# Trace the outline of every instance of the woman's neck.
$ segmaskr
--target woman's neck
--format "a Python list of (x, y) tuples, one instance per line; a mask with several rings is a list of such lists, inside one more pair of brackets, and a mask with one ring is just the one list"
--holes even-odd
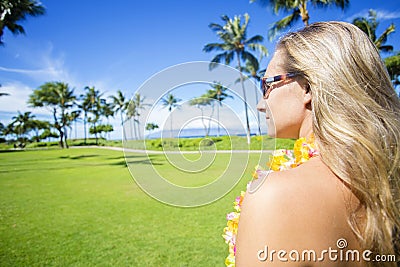
[(312, 115), (310, 111), (305, 117), (300, 127), (299, 134), (299, 138), (303, 137), (308, 138), (312, 135), (313, 131), (312, 122)]

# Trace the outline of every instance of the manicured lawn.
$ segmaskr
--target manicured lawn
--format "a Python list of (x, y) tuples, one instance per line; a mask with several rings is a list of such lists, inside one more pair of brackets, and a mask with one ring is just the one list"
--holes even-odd
[[(206, 206), (195, 208), (177, 208), (160, 203), (142, 192), (133, 180), (126, 166), (122, 152), (91, 148), (82, 149), (29, 151), (0, 153), (0, 266), (7, 266), (224, 266), (224, 260), (227, 254), (227, 248), (221, 236), (222, 230), (226, 223), (225, 214), (232, 210), (232, 202), (250, 178), (254, 166), (258, 161), (258, 155), (252, 153), (244, 177), (234, 189), (222, 199)], [(161, 171), (170, 176), (176, 171), (168, 162), (163, 155), (153, 155), (152, 160), (156, 161)], [(203, 176), (199, 175), (194, 183), (210, 182), (209, 173), (205, 172)], [(227, 155), (221, 153), (216, 160), (223, 163)], [(175, 183), (187, 183), (175, 177)], [(139, 160), (136, 164), (148, 164)]]

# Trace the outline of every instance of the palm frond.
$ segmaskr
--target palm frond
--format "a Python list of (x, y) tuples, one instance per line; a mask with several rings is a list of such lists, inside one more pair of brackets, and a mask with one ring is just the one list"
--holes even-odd
[(380, 46), (379, 49), (380, 51), (387, 52), (392, 52), (394, 48), (393, 47), (392, 45), (383, 45), (385, 46)]
[(365, 33), (366, 33), (369, 38), (373, 41), (375, 41), (375, 29), (373, 28), (374, 26), (365, 18), (355, 18), (352, 23), (360, 29)]
[(291, 14), (276, 22), (273, 25), (268, 32), (268, 36), (269, 40), (271, 40), (276, 37), (277, 34), (282, 30), (287, 27), (291, 26), (300, 19), (300, 13), (299, 9), (295, 9), (292, 14)]
[(245, 40), (246, 39), (246, 35), (247, 29), (249, 23), (250, 17), (248, 13), (245, 13), (244, 15), (245, 21), (243, 25), (241, 27), (240, 35), (242, 36), (242, 40)]
[(215, 23), (211, 23), (210, 25), (209, 23), (209, 28), (214, 31), (223, 31), (223, 26), (222, 26), (219, 24)]
[[(284, 11), (285, 12), (292, 12), (292, 10), (298, 8), (299, 5), (298, 0), (269, 0), (270, 4), (271, 5), (273, 6), (275, 15), (276, 14), (278, 14), (280, 10)], [(300, 1), (305, 1), (303, 0), (302, 0)]]
[(256, 43), (251, 43), (253, 44), (248, 44), (248, 48), (252, 51), (256, 51), (260, 53), (260, 58), (262, 58), (268, 56), (268, 50), (264, 45)]
[(347, 9), (349, 7), (350, 1), (348, 0), (311, 0), (311, 4), (316, 7), (321, 8), (326, 8), (332, 5), (336, 5), (335, 6), (340, 8), (343, 10)]
[(225, 44), (221, 43), (209, 43), (211, 44), (206, 44), (203, 49), (204, 52), (220, 51), (227, 50), (223, 48)]
[(258, 64), (258, 60), (257, 59), (252, 53), (245, 51), (244, 50), (241, 54), (241, 56), (242, 60), (246, 62), (247, 61), (249, 61), (249, 65), (250, 64), (254, 66), (256, 66)]
[[(385, 44), (387, 41), (388, 36), (392, 33), (395, 32), (395, 25), (392, 23), (389, 27), (385, 29), (385, 30), (375, 42), (374, 42), (377, 47), (381, 50), (382, 50), (383, 44)], [(391, 46), (387, 46), (385, 47), (390, 47), (392, 48), (388, 51), (392, 51), (393, 49), (393, 47)]]
[(244, 42), (246, 44), (260, 43), (264, 41), (264, 37), (260, 35), (256, 35), (252, 37)]
[(227, 15), (222, 15), (221, 18), (225, 23), (229, 23), (230, 19)]
[(225, 52), (220, 54), (219, 54), (214, 57), (211, 61), (209, 65), (209, 69), (211, 70), (215, 68), (218, 64), (218, 63), (222, 63), (220, 62), (224, 60), (226, 61), (226, 57), (228, 56), (229, 52)]

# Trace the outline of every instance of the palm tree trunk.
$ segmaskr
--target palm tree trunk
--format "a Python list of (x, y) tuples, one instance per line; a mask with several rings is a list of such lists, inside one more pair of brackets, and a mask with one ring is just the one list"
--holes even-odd
[(132, 122), (132, 118), (133, 117), (129, 118), (129, 121), (131, 130), (132, 140), (134, 139), (134, 134), (135, 136), (134, 131), (134, 126)]
[(84, 143), (86, 146), (87, 138), (87, 128), (86, 130), (87, 126), (86, 128), (87, 122), (87, 115), (85, 111), (84, 118)]
[(137, 140), (137, 134), (135, 122), (135, 118), (133, 117), (130, 118), (132, 123), (133, 120), (133, 124), (131, 124), (133, 128), (134, 135), (134, 139)]
[(201, 116), (202, 122), (205, 132), (205, 136), (207, 136), (207, 131), (208, 133), (207, 129), (207, 126), (205, 122), (204, 121), (204, 111), (202, 107), (198, 106), (201, 111)]
[(302, 20), (305, 26), (308, 26), (309, 24), (309, 16), (307, 8), (307, 0), (302, 0), (299, 7), (301, 18), (302, 16)]
[(75, 127), (75, 141), (77, 138), (77, 120), (76, 118), (74, 122), (75, 126), (74, 129)]
[(120, 111), (121, 123), (121, 125), (123, 133), (122, 139), (125, 140), (126, 140), (125, 127), (124, 129), (123, 116), (122, 111)]
[(138, 139), (141, 140), (142, 139), (140, 129), (140, 125), (139, 116), (137, 116), (136, 123), (137, 121), (137, 125)]
[(58, 123), (57, 116), (56, 117), (56, 112), (57, 112), (55, 108), (53, 110), (53, 114), (54, 122), (55, 122), (54, 126), (57, 130), (58, 132), (59, 130), (59, 138), (60, 136), (59, 144), (61, 148), (64, 148), (63, 141), (63, 132), (61, 127)]
[(172, 139), (173, 138), (173, 134), (172, 127), (173, 126), (172, 119), (172, 113), (170, 113), (171, 120), (170, 121), (170, 138)]
[[(257, 105), (259, 101), (258, 98), (258, 93), (257, 80), (255, 77), (255, 82), (256, 82), (254, 87), (255, 91), (256, 105)], [(260, 121), (260, 117), (259, 113), (261, 112), (257, 112), (258, 129), (259, 136), (260, 135), (261, 135)]]
[(246, 119), (246, 123), (247, 133), (246, 132), (247, 138), (247, 143), (250, 144), (250, 130), (248, 114), (247, 101), (245, 89), (244, 84), (244, 80), (243, 75), (241, 71), (240, 53), (237, 50), (238, 67), (240, 74), (240, 80), (242, 88), (244, 101), (245, 115)]
[(211, 127), (211, 122), (214, 112), (214, 107), (215, 109), (214, 105), (214, 101), (213, 100), (211, 105), (212, 107), (212, 111), (210, 115), (209, 121), (208, 128), (207, 136), (209, 136), (210, 131)]
[(217, 137), (221, 136), (220, 135), (220, 126), (219, 122), (220, 124), (219, 111), (219, 106), (221, 105), (220, 98), (220, 94), (218, 94), (218, 95), (217, 99), (218, 98), (217, 113)]
[(67, 140), (67, 129), (64, 125), (64, 134), (65, 132), (64, 136), (65, 146), (68, 150), (69, 146)]
[(98, 138), (96, 126), (96, 122), (94, 122), (93, 126), (94, 124), (95, 135), (96, 145), (98, 145)]

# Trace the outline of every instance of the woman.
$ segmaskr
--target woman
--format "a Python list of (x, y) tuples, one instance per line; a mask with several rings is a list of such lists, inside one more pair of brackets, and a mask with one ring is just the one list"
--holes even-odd
[(398, 231), (400, 224), (399, 201), (400, 157), (400, 104), (377, 49), (364, 33), (352, 24), (341, 22), (322, 22), (310, 25), (297, 32), (289, 33), (280, 40), (263, 80), (264, 96), (257, 108), (266, 114), (269, 135), (281, 138), (300, 138), (315, 139), (314, 145), (318, 151), (307, 161), (297, 167), (284, 171), (270, 173), (264, 180), (258, 179), (256, 189), (246, 193), (241, 208), (235, 251), (236, 266), (397, 266), (392, 257), (390, 262), (377, 262), (379, 255), (398, 255), (395, 248), (399, 240)]

